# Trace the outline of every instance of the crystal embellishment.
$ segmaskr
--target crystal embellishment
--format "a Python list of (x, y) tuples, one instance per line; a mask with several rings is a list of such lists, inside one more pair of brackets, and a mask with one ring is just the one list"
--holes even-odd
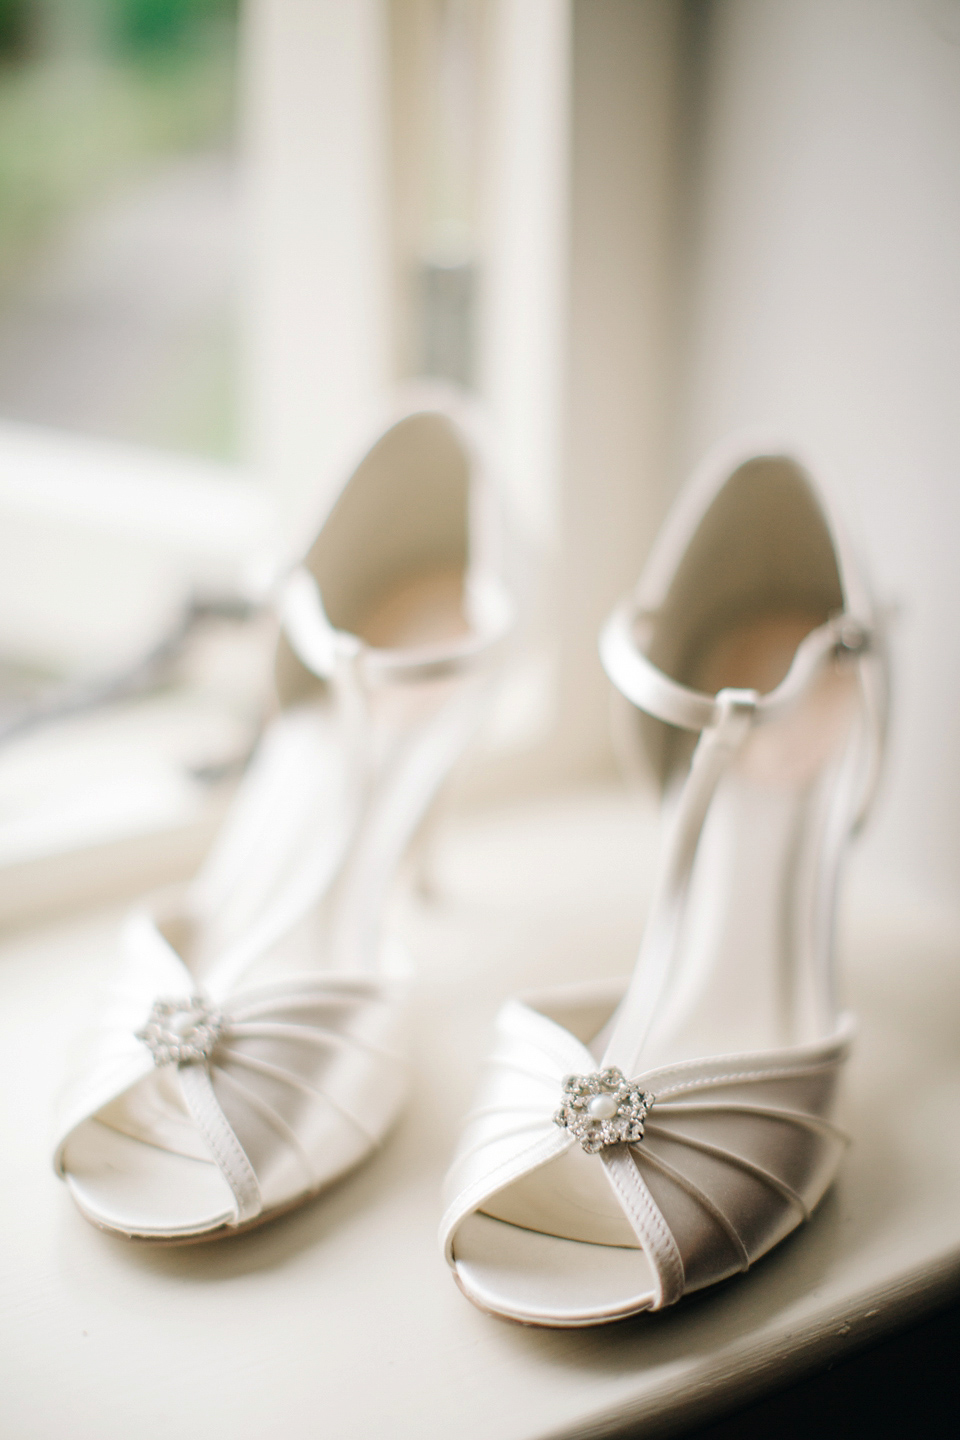
[(151, 1051), (156, 1065), (208, 1062), (220, 1038), (224, 1025), (223, 1015), (200, 996), (193, 996), (188, 999), (159, 999), (155, 1001), (145, 1026), (135, 1034)]
[(632, 1144), (643, 1140), (645, 1119), (654, 1101), (653, 1096), (625, 1078), (618, 1068), (611, 1067), (588, 1075), (567, 1075), (563, 1082), (563, 1103), (553, 1117), (558, 1126), (568, 1129), (587, 1153), (594, 1154), (608, 1146), (621, 1143)]

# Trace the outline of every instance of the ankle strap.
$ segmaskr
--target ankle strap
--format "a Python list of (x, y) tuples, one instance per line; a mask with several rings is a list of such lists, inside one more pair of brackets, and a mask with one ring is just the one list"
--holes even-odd
[[(656, 616), (636, 611), (631, 600), (616, 608), (600, 634), (600, 657), (607, 675), (620, 692), (637, 707), (668, 724), (696, 732), (716, 727), (724, 716), (723, 692), (716, 696), (698, 691), (678, 683), (654, 665), (643, 651), (652, 635)], [(754, 699), (754, 724), (762, 724), (778, 718), (798, 701), (827, 659), (842, 656), (858, 657), (870, 647), (871, 633), (868, 627), (849, 614), (841, 613), (808, 634), (799, 645), (787, 675), (775, 689)]]
[(470, 577), (467, 582), (468, 611), (475, 625), (464, 639), (436, 645), (384, 649), (366, 645), (358, 636), (336, 629), (327, 618), (316, 579), (307, 568), (297, 567), (289, 576), (279, 596), (279, 616), (284, 633), (297, 658), (312, 673), (323, 680), (331, 680), (344, 661), (355, 666), (368, 684), (420, 682), (446, 678), (471, 669), (492, 659), (506, 642), (515, 626), (515, 607), (503, 583), (496, 576)]

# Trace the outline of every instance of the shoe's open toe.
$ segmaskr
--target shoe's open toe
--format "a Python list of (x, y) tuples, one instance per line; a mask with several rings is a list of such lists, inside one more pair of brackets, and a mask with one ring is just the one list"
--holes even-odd
[(457, 1231), (454, 1255), (455, 1274), (462, 1291), (480, 1308), (527, 1323), (553, 1327), (576, 1327), (609, 1322), (650, 1308), (657, 1295), (657, 1279), (645, 1254), (640, 1249), (592, 1244), (541, 1234), (477, 1213), (469, 1217)]
[(745, 1270), (813, 1211), (836, 1172), (844, 1141), (828, 1115), (851, 1034), (846, 1021), (825, 1041), (767, 1052), (718, 1056), (651, 1070), (629, 1083), (617, 1069), (587, 1070), (595, 1062), (576, 1037), (540, 1011), (514, 1000), (500, 1014), (497, 1044), (447, 1179), (448, 1205), (440, 1231), (445, 1253), (463, 1293), (482, 1309), (526, 1323), (554, 1327), (598, 1325), (675, 1303), (681, 1296)]
[(64, 1153), (64, 1174), (73, 1198), (84, 1215), (99, 1227), (129, 1237), (156, 1238), (188, 1238), (217, 1232), (234, 1221), (235, 1199), (219, 1168), (211, 1162), (177, 1154), (118, 1132), (92, 1119), (72, 1134)]

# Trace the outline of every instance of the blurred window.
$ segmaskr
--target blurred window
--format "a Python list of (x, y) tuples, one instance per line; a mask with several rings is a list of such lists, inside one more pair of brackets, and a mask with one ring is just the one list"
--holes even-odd
[(226, 459), (235, 457), (236, 207), (235, 119), (237, 0), (0, 0), (0, 417)]

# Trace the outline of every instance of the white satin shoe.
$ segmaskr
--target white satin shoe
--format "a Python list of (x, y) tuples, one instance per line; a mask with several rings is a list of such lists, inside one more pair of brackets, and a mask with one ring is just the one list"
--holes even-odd
[(629, 982), (597, 982), (509, 1001), (499, 1018), (498, 1037), (446, 1182), (441, 1241), (460, 1288), (480, 1308), (524, 1322), (561, 1327), (599, 1324), (666, 1305), (749, 1267), (812, 1213), (836, 1174), (846, 1142), (832, 1119), (838, 1082), (851, 1042), (851, 1020), (836, 1009), (833, 972), (834, 902), (842, 854), (872, 795), (882, 742), (887, 676), (873, 608), (839, 529), (806, 469), (788, 454), (741, 454), (705, 468), (676, 505), (633, 597), (613, 614), (600, 637), (602, 662), (615, 686), (641, 712), (637, 725), (664, 787), (665, 828), (654, 895), (635, 972)]
[(172, 1242), (219, 1237), (256, 1224), (307, 1199), (368, 1156), (396, 1118), (407, 1085), (405, 966), (384, 932), (384, 909), (394, 872), (446, 775), (479, 725), (513, 622), (513, 605), (504, 579), (499, 502), (469, 413), (445, 401), (404, 413), (373, 445), (338, 494), (307, 556), (282, 589), (276, 676), (279, 704), (210, 857), (196, 881), (174, 903), (132, 916), (118, 944), (123, 957), (86, 1062), (65, 1096), (55, 1162), (81, 1212), (96, 1225), (120, 1235)]

